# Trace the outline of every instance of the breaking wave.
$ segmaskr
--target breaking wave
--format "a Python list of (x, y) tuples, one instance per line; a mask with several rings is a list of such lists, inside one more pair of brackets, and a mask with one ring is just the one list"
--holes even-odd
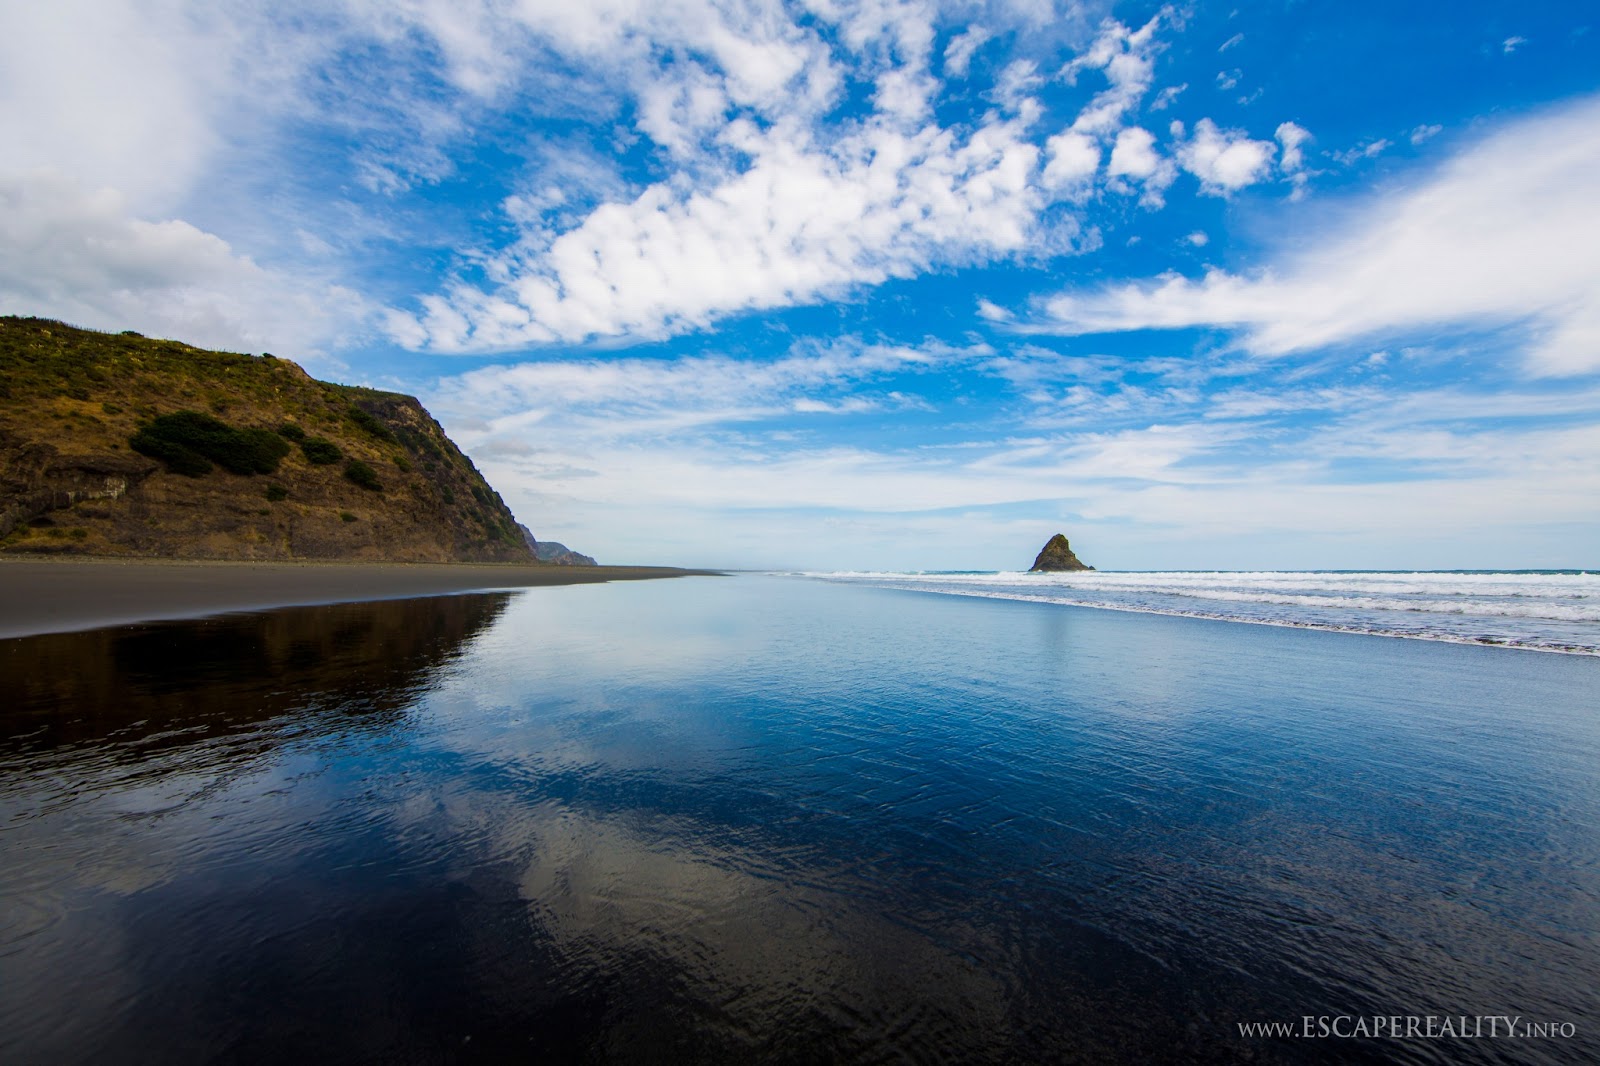
[(828, 581), (923, 592), (1207, 618), (1219, 620), (1600, 655), (1600, 574), (1573, 570), (1521, 571), (1358, 572), (1346, 571), (1259, 572), (1080, 572), (1043, 574), (1020, 572), (830, 572), (805, 575)]

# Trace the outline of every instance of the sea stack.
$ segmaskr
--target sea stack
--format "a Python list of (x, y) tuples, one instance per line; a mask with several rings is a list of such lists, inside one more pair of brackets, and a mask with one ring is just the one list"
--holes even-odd
[(1073, 552), (1066, 537), (1058, 532), (1044, 545), (1029, 572), (1087, 571), (1095, 569), (1081, 561)]

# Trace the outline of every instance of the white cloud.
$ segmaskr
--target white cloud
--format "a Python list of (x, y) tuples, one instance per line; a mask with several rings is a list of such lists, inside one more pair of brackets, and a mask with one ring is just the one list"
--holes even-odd
[(931, 125), (909, 135), (885, 124), (874, 124), (828, 149), (809, 146), (805, 134), (790, 128), (759, 132), (749, 125), (731, 133), (753, 160), (746, 170), (705, 191), (679, 192), (669, 184), (654, 185), (630, 203), (607, 203), (560, 237), (503, 255), (492, 268), (511, 280), (495, 293), (463, 287), (424, 300), (422, 315), (392, 314), (391, 331), (406, 344), (422, 341), (440, 350), (484, 348), (622, 334), (650, 336), (701, 326), (729, 312), (807, 302), (849, 285), (910, 276), (934, 262), (1004, 255), (1024, 248), (1040, 199), (1033, 183), (1040, 151), (1024, 139), (1019, 121), (995, 121), (962, 140)]
[(156, 3), (145, 10), (131, 3), (63, 0), (46, 4), (7, 4), (0, 44), (0, 143), (6, 144), (1, 168), (17, 173), (46, 168), (62, 171), (91, 187), (116, 187), (140, 210), (168, 211), (196, 179), (219, 144), (212, 110), (226, 93), (226, 75), (231, 51), (226, 40), (206, 39), (175, 4)]
[(969, 71), (971, 59), (978, 49), (992, 37), (991, 31), (979, 26), (974, 26), (951, 39), (944, 53), (944, 70), (947, 75), (957, 77), (966, 77)]
[(1280, 169), (1289, 178), (1294, 188), (1290, 199), (1298, 199), (1304, 197), (1307, 184), (1313, 172), (1306, 171), (1302, 145), (1312, 139), (1310, 132), (1292, 122), (1283, 122), (1276, 128), (1275, 136), (1281, 146), (1279, 162)]
[[(522, 435), (521, 450), (492, 448), (493, 433), (452, 425), (523, 518), (538, 527), (556, 522), (567, 541), (613, 559), (757, 566), (891, 567), (1003, 565), (1018, 503), (1037, 516), (1044, 498), (1077, 515), (1087, 538), (1100, 529), (1127, 554), (1100, 553), (1100, 565), (1267, 566), (1259, 555), (1241, 556), (1228, 539), (1264, 531), (1284, 535), (1274, 565), (1328, 565), (1329, 535), (1370, 554), (1356, 564), (1419, 565), (1393, 543), (1459, 526), (1476, 529), (1475, 548), (1536, 523), (1591, 522), (1600, 517), (1600, 430), (1545, 428), (1537, 416), (1594, 412), (1597, 395), (1467, 395), (1437, 390), (1397, 396), (1391, 388), (1278, 388), (1256, 381), (1209, 398), (1177, 390), (1129, 398), (1127, 428), (1058, 428), (909, 448), (835, 445), (705, 436), (697, 425), (662, 423), (647, 433), (642, 419), (625, 431), (557, 409)], [(693, 403), (692, 377), (747, 400), (732, 372), (707, 364), (647, 382), (639, 397), (662, 382)], [(1395, 480), (1343, 481), (1332, 472), (1351, 459), (1401, 464)], [(1052, 411), (1095, 396), (1076, 385), (1042, 398), (1040, 426), (1065, 425)], [(634, 386), (580, 378), (601, 388), (574, 401), (581, 409)], [(838, 417), (835, 400), (790, 401), (816, 420)], [(955, 515), (986, 532), (973, 543), (950, 525)], [(561, 408), (561, 391), (537, 392), (531, 378), (520, 386)], [(502, 402), (487, 379), (473, 393), (490, 404)], [(1310, 429), (1285, 430), (1309, 411), (1322, 416)], [(1470, 565), (1466, 560), (1435, 557), (1432, 565)], [(1040, 382), (1018, 379), (1019, 388), (1038, 389)], [(1271, 547), (1253, 538), (1249, 553)]]
[(1160, 207), (1163, 203), (1163, 193), (1175, 177), (1176, 169), (1171, 160), (1164, 158), (1154, 147), (1154, 135), (1140, 127), (1129, 127), (1119, 131), (1106, 172), (1112, 180), (1110, 187), (1119, 191), (1128, 191), (1132, 188), (1125, 179), (1138, 183), (1142, 191), (1141, 202), (1150, 207)]
[[(1121, 148), (1124, 174), (1155, 205), (1175, 169), (1169, 159), (1137, 164), (1120, 135), (1151, 86), (1167, 9), (1136, 29), (1106, 19), (1060, 76), (1105, 78), (1067, 130), (1045, 137), (1037, 62), (1068, 41), (1075, 48), (1104, 5), (993, 0), (936, 55), (936, 37), (976, 8), (943, 9), (931, 0), (594, 0), (349, 0), (261, 5), (242, 0), (64, 0), (18, 7), (0, 42), (0, 172), (20, 190), (35, 170), (53, 169), (79, 190), (114, 190), (125, 225), (180, 226), (226, 241), (227, 256), (304, 295), (289, 276), (359, 275), (371, 255), (417, 248), (454, 251), (457, 268), (386, 320), (391, 337), (415, 347), (482, 349), (603, 337), (648, 338), (701, 327), (726, 314), (796, 304), (936, 268), (1072, 247), (1102, 159)], [(335, 330), (318, 343), (335, 343), (352, 318), (349, 293), (324, 288), (324, 306), (243, 297), (240, 265), (181, 286), (194, 321), (209, 298), (212, 336), (309, 335), (312, 323)], [(491, 218), (445, 194), (410, 216), (419, 192), (460, 179), (458, 146), (471, 138), (530, 160), (492, 193), (501, 213)], [(967, 97), (996, 105), (941, 126), (931, 107), (946, 89), (933, 74), (969, 71), (973, 53), (1020, 32), (1032, 36), (990, 89)], [(122, 314), (132, 291), (51, 288), (59, 262), (31, 280), (18, 274), (11, 291), (61, 301), (28, 309), (52, 315)], [(110, 244), (78, 243), (79, 257), (107, 256), (81, 283), (112, 285), (125, 268)], [(537, 123), (550, 115), (580, 121), (568, 144)], [(34, 211), (55, 202), (69, 230), (77, 210), (31, 193)]]
[(1503, 54), (1511, 54), (1515, 51), (1522, 45), (1528, 43), (1526, 38), (1519, 36), (1513, 36), (1504, 40), (1502, 47)]
[(1205, 232), (1201, 231), (1196, 231), (1191, 233), (1185, 238), (1185, 242), (1195, 247), (1205, 247), (1209, 242), (1209, 238)]
[(1180, 94), (1188, 88), (1187, 82), (1176, 86), (1168, 86), (1160, 91), (1150, 105), (1150, 111), (1163, 111), (1172, 105)]
[(1225, 52), (1243, 42), (1244, 38), (1244, 33), (1236, 33), (1224, 42), (1218, 49), (1219, 53)]
[(1071, 130), (1067, 130), (1049, 139), (1046, 144), (1047, 163), (1042, 176), (1044, 183), (1051, 188), (1061, 188), (1085, 184), (1093, 178), (1099, 167), (1101, 156), (1101, 148), (1088, 136)]
[(1201, 180), (1203, 191), (1216, 195), (1224, 195), (1262, 179), (1270, 167), (1276, 148), (1271, 142), (1252, 140), (1242, 132), (1221, 130), (1209, 119), (1201, 119), (1196, 125), (1192, 138), (1178, 149), (1177, 158), (1184, 169)]
[[(519, 22), (540, 41), (597, 59), (616, 49), (639, 60), (640, 129), (672, 155), (681, 169), (630, 197), (612, 199), (577, 219), (534, 218), (521, 209), (549, 201), (536, 195), (515, 202), (521, 239), (511, 247), (473, 260), (487, 281), (458, 281), (388, 316), (390, 334), (404, 344), (443, 350), (478, 350), (610, 336), (655, 337), (704, 327), (723, 315), (821, 300), (851, 287), (911, 276), (938, 264), (981, 262), (1027, 249), (1042, 209), (1054, 198), (1081, 198), (1098, 164), (1099, 148), (1086, 136), (1063, 132), (1042, 148), (1030, 130), (1041, 109), (1031, 95), (1039, 82), (1032, 62), (1012, 62), (987, 96), (1003, 105), (973, 126), (942, 128), (929, 120), (939, 84), (929, 72), (935, 11), (924, 3), (816, 4), (812, 15), (838, 32), (831, 42), (778, 7), (681, 0), (665, 15), (646, 5), (621, 4), (604, 17), (573, 14), (568, 6), (537, 4), (517, 9)], [(1103, 70), (1110, 85), (1090, 106), (1112, 121), (1147, 87), (1155, 22), (1136, 32), (1108, 22), (1085, 69)], [(872, 114), (842, 124), (823, 121), (845, 70), (872, 83)], [(680, 44), (708, 61), (678, 61), (661, 73), (640, 42), (656, 49)], [(947, 48), (946, 63), (962, 67), (989, 29), (956, 38)], [(1051, 221), (1052, 241), (1076, 228), (1069, 216)]]
[(1323, 241), (1250, 278), (1214, 272), (1197, 283), (1173, 276), (1149, 285), (1124, 286), (1058, 297), (1046, 306), (1055, 328), (1070, 333), (1199, 326), (1241, 328), (1250, 350), (1269, 355), (1326, 347), (1369, 335), (1444, 326), (1475, 327), (1523, 326), (1531, 332), (1526, 352), (1532, 370), (1548, 374), (1587, 374), (1600, 368), (1600, 218), (1600, 98), (1591, 98), (1505, 127), (1459, 154), (1414, 186), (1371, 200)]
[(1419, 125), (1412, 130), (1409, 136), (1410, 144), (1419, 145), (1439, 134), (1443, 129), (1442, 125)]
[(824, 346), (807, 345), (775, 360), (736, 359), (715, 354), (670, 360), (633, 358), (557, 359), (475, 370), (444, 383), (437, 395), (438, 409), (483, 441), (537, 423), (547, 432), (576, 434), (589, 442), (653, 437), (666, 432), (770, 418), (783, 412), (840, 413), (864, 408), (850, 406), (856, 401), (877, 403), (855, 391), (886, 375), (956, 365), (993, 354), (985, 344), (959, 348), (932, 342), (917, 347), (840, 342)]
[(1161, 157), (1154, 149), (1154, 136), (1145, 129), (1138, 127), (1130, 127), (1120, 131), (1109, 162), (1108, 172), (1113, 176), (1124, 176), (1142, 179), (1150, 177), (1160, 169)]
[(1124, 117), (1135, 108), (1152, 84), (1154, 58), (1160, 47), (1155, 34), (1164, 14), (1164, 10), (1137, 30), (1131, 30), (1120, 23), (1107, 20), (1099, 35), (1085, 52), (1063, 68), (1060, 76), (1074, 84), (1080, 72), (1091, 69), (1103, 71), (1109, 83), (1108, 88), (1097, 94), (1080, 113), (1072, 128), (1081, 133), (1106, 135), (1119, 127)]
[(1292, 122), (1283, 122), (1276, 128), (1275, 136), (1282, 148), (1280, 159), (1280, 167), (1286, 172), (1298, 171), (1304, 166), (1304, 160), (1301, 146), (1311, 138), (1310, 132)]
[(1389, 140), (1381, 138), (1359, 144), (1343, 151), (1332, 153), (1332, 158), (1344, 165), (1348, 166), (1365, 159), (1374, 158), (1389, 148), (1392, 144)]
[(262, 268), (217, 237), (178, 219), (151, 223), (130, 215), (125, 197), (110, 189), (89, 193), (58, 173), (41, 171), (19, 176), (0, 176), (0, 313), (52, 315), (82, 326), (111, 330), (133, 328), (151, 334), (177, 337), (192, 343), (245, 351), (269, 350), (291, 356), (317, 350), (331, 338), (357, 330), (367, 309), (356, 294), (318, 278), (290, 276)]

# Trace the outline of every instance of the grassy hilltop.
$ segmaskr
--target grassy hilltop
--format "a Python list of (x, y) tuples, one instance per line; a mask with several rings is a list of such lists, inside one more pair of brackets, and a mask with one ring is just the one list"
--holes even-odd
[(148, 556), (199, 559), (332, 559), (417, 562), (534, 560), (515, 520), (499, 496), (414, 397), (317, 381), (288, 359), (198, 349), (176, 341), (95, 332), (36, 318), (0, 317), (0, 552)]

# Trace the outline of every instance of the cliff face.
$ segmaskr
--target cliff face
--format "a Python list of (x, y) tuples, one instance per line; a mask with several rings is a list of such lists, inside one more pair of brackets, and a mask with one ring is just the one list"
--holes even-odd
[(1086, 571), (1095, 569), (1083, 563), (1071, 549), (1067, 538), (1062, 534), (1058, 533), (1051, 538), (1039, 553), (1031, 569), (1032, 572)]
[(577, 552), (558, 542), (545, 541), (539, 544), (536, 553), (539, 559), (556, 565), (573, 566), (598, 566), (594, 558)]
[(47, 320), (0, 317), (0, 551), (227, 559), (334, 559), (413, 562), (534, 560), (504, 502), (416, 399), (409, 396), (318, 381), (287, 359), (200, 350), (174, 341), (86, 331)]

